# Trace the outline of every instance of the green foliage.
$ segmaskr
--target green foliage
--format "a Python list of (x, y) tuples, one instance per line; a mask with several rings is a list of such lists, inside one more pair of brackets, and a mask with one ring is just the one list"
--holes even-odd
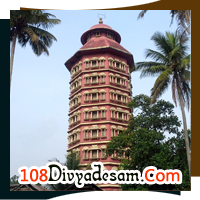
[[(133, 110), (134, 116), (131, 117), (130, 122), (126, 130), (122, 132), (116, 137), (113, 138), (107, 147), (107, 154), (110, 155), (116, 152), (119, 157), (125, 154), (126, 157), (121, 160), (120, 169), (129, 170), (138, 170), (141, 172), (148, 166), (154, 166), (160, 169), (166, 170), (167, 169), (180, 169), (183, 173), (183, 183), (180, 185), (156, 185), (158, 184), (150, 185), (145, 184), (143, 185), (136, 185), (125, 184), (121, 185), (121, 190), (189, 190), (190, 186), (185, 145), (184, 138), (184, 133), (178, 130), (181, 124), (175, 115), (173, 110), (174, 106), (169, 102), (162, 100), (160, 100), (151, 106), (150, 105), (151, 98), (145, 95), (139, 95), (134, 97), (132, 101), (127, 105)], [(172, 134), (172, 137), (168, 138), (164, 137), (166, 133)]]
[(19, 176), (15, 175), (11, 177), (10, 180), (10, 185), (15, 184), (19, 184), (18, 181)]
[(18, 43), (23, 47), (25, 47), (28, 42), (30, 44), (32, 48), (34, 53), (38, 56), (42, 54), (43, 53), (47, 53), (45, 54), (49, 55), (48, 49), (52, 44), (53, 41), (56, 41), (56, 38), (50, 33), (47, 30), (60, 23), (60, 20), (58, 19), (53, 15), (42, 10), (11, 10), (10, 15), (10, 40), (11, 44), (16, 36), (18, 39)]
[(151, 38), (158, 50), (158, 51), (147, 49), (145, 52), (146, 58), (152, 59), (152, 61), (140, 62), (136, 63), (136, 70), (141, 70), (141, 78), (148, 76), (158, 76), (151, 91), (151, 99), (152, 97), (151, 103), (154, 103), (166, 90), (171, 83), (172, 89), (172, 98), (177, 106), (177, 99), (179, 103), (181, 98), (185, 106), (189, 108), (190, 96), (191, 91), (190, 90), (190, 55), (187, 55), (188, 46), (187, 44), (188, 38), (183, 39), (181, 42), (177, 32), (175, 33), (166, 32), (165, 34), (159, 33), (161, 32), (156, 32)]
[[(191, 91), (190, 86), (190, 55), (187, 54), (188, 47), (187, 42), (189, 38), (187, 37), (180, 37), (177, 30), (175, 33), (166, 32), (165, 34), (158, 32), (154, 33), (154, 34), (151, 38), (157, 48), (158, 52), (150, 49), (146, 49), (146, 58), (150, 58), (154, 61), (141, 62), (137, 62), (135, 70), (142, 70), (140, 77), (151, 76), (158, 76), (151, 91), (151, 104), (155, 103), (156, 101), (168, 88), (171, 84), (172, 94), (172, 99), (177, 107), (177, 101), (180, 105), (182, 114), (184, 131), (187, 156), (189, 171), (190, 176), (191, 174), (191, 157), (189, 143), (188, 139), (187, 126), (184, 107), (190, 108)], [(178, 13), (180, 12), (174, 12), (173, 16)]]
[[(80, 168), (79, 165), (80, 161), (80, 157), (79, 156), (78, 157), (76, 153), (72, 151), (71, 154), (65, 156), (66, 159), (64, 163), (62, 163), (56, 158), (54, 158), (50, 160), (47, 161), (52, 162), (57, 162), (64, 166), (66, 166), (68, 170), (78, 170)], [(57, 184), (46, 184), (45, 187), (50, 190), (58, 191), (62, 191), (66, 189), (66, 188), (70, 186), (70, 184), (63, 184), (59, 183)]]

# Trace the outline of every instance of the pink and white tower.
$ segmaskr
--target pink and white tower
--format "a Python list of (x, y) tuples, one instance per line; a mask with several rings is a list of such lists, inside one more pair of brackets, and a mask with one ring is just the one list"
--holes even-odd
[[(67, 151), (69, 154), (72, 150), (78, 153), (81, 158), (80, 165), (82, 170), (85, 170), (88, 165), (95, 161), (101, 161), (104, 165), (104, 169), (111, 170), (117, 170), (120, 163), (120, 158), (115, 154), (106, 158), (105, 151), (107, 145), (113, 137), (118, 135), (121, 130), (126, 129), (131, 113), (129, 108), (126, 105), (129, 101), (132, 94), (131, 78), (130, 74), (134, 66), (133, 55), (120, 45), (121, 37), (118, 32), (117, 32), (107, 25), (103, 24), (102, 19), (100, 19), (99, 24), (93, 26), (81, 36), (81, 41), (83, 45), (72, 57), (65, 62), (65, 65), (71, 74), (70, 87), (71, 94), (69, 98), (70, 102), (68, 140), (68, 147)], [(119, 190), (119, 185), (103, 184), (98, 186), (105, 190)]]

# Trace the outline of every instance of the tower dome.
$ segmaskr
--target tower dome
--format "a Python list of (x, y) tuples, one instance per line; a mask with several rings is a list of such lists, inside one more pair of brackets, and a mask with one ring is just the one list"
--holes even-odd
[(105, 24), (104, 25), (101, 19), (100, 20), (99, 24), (97, 24), (91, 27), (90, 29), (83, 33), (83, 35), (81, 37), (81, 41), (83, 45), (87, 42), (88, 36), (92, 34), (93, 33), (98, 32), (96, 31), (102, 32), (100, 31), (104, 32), (108, 32), (106, 33), (111, 35), (109, 36), (119, 43), (121, 42), (121, 37), (119, 33), (114, 30), (109, 26)]

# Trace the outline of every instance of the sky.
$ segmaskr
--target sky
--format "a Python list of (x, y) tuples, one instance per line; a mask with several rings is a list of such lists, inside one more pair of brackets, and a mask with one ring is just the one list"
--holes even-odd
[[(154, 43), (150, 40), (151, 36), (157, 31), (163, 33), (166, 31), (174, 32), (177, 27), (176, 21), (170, 26), (171, 19), (169, 11), (148, 11), (143, 19), (137, 20), (139, 10), (114, 11), (108, 10), (48, 10), (62, 21), (60, 24), (49, 30), (57, 39), (49, 50), (50, 56), (42, 55), (37, 57), (28, 45), (23, 49), (18, 43), (15, 50), (10, 100), (10, 177), (14, 175), (18, 175), (18, 168), (24, 166), (28, 167), (35, 166), (45, 166), (49, 159), (56, 158), (64, 163), (68, 143), (67, 139), (69, 102), (70, 87), (69, 83), (70, 79), (70, 74), (64, 64), (74, 53), (82, 47), (80, 40), (81, 35), (91, 27), (99, 22), (98, 14), (107, 15), (103, 22), (119, 33), (122, 39), (120, 44), (126, 49), (133, 54), (135, 62), (145, 61), (144, 53), (147, 48), (156, 50)], [(134, 72), (132, 75), (133, 95), (143, 94), (150, 95), (150, 90), (155, 82), (155, 77), (139, 79), (140, 72)], [(169, 88), (161, 98), (172, 103), (171, 88)], [(182, 117), (179, 105), (174, 110), (180, 121), (182, 121)], [(190, 129), (190, 113), (186, 110), (187, 125)]]

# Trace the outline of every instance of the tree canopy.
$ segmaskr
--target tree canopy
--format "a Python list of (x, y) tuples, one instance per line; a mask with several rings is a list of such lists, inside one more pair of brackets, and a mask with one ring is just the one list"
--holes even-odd
[[(180, 123), (175, 115), (173, 110), (174, 106), (169, 102), (162, 100), (160, 100), (151, 106), (150, 105), (151, 98), (145, 95), (139, 95), (134, 97), (132, 101), (127, 105), (133, 110), (134, 116), (130, 117), (130, 122), (126, 130), (122, 132), (120, 132), (118, 136), (113, 138), (107, 147), (107, 154), (110, 155), (115, 154), (121, 160), (120, 169), (129, 170), (139, 170), (141, 173), (148, 166), (154, 166), (158, 169), (178, 169), (182, 171), (183, 175), (183, 183), (180, 185), (156, 185), (158, 184), (150, 185), (145, 184), (143, 185), (135, 185), (125, 184), (121, 185), (121, 190), (173, 190), (177, 189), (186, 190), (190, 189), (189, 175), (188, 170), (186, 152), (184, 142), (184, 133), (179, 131)], [(166, 133), (171, 134), (172, 137), (166, 137)]]

